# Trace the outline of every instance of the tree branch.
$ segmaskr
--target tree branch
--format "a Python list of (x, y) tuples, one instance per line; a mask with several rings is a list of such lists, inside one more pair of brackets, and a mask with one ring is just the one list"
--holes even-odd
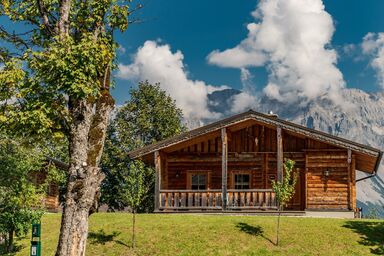
[(28, 42), (19, 36), (22, 35), (24, 35), (31, 32), (31, 31), (24, 33), (18, 34), (12, 33), (12, 34), (7, 31), (4, 27), (0, 25), (0, 37), (4, 39), (6, 41), (12, 43), (15, 47), (20, 48), (18, 47), (22, 46), (26, 48), (30, 48), (29, 42)]
[(41, 0), (37, 0), (38, 9), (40, 14), (43, 21), (43, 23), (46, 28), (50, 34), (53, 34), (52, 27), (52, 25), (49, 20), (48, 15), (46, 11), (46, 9), (43, 5)]
[(68, 35), (69, 31), (69, 17), (71, 6), (71, 0), (61, 0), (59, 11), (60, 15), (59, 20), (57, 24), (57, 31), (60, 36), (61, 40), (65, 35)]

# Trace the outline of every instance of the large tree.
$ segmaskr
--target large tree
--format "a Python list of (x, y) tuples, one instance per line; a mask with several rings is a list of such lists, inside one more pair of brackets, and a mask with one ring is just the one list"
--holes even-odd
[[(108, 204), (110, 210), (121, 210), (128, 205), (124, 199), (126, 187), (125, 178), (130, 175), (130, 171), (131, 159), (128, 158), (127, 152), (136, 148), (160, 141), (169, 137), (180, 133), (186, 129), (182, 122), (182, 111), (177, 107), (175, 102), (165, 91), (161, 89), (159, 84), (152, 85), (147, 81), (139, 83), (138, 87), (130, 89), (130, 99), (121, 107), (116, 111), (116, 116), (109, 126), (102, 162), (103, 170), (107, 176), (102, 185), (102, 202)], [(154, 208), (153, 202), (155, 177), (153, 168), (141, 168), (144, 186), (148, 188), (138, 206), (136, 207), (138, 212), (151, 212)]]
[[(9, 27), (0, 26), (0, 38), (3, 42), (0, 46), (0, 127), (19, 135), (37, 138), (41, 136), (55, 138), (67, 137), (69, 152), (69, 165), (64, 207), (59, 240), (56, 255), (85, 255), (85, 248), (88, 231), (88, 217), (96, 207), (100, 184), (104, 177), (98, 165), (101, 157), (110, 113), (114, 106), (114, 101), (110, 94), (111, 74), (116, 46), (113, 36), (115, 29), (125, 31), (129, 23), (128, 17), (131, 12), (128, 8), (129, 0), (4, 0), (0, 4), (0, 16), (3, 21), (22, 25)], [(12, 31), (14, 27), (25, 30)]]

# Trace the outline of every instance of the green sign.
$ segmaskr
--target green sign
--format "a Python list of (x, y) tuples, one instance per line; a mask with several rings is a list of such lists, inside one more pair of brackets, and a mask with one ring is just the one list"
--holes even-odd
[(41, 224), (33, 224), (32, 227), (32, 233), (31, 244), (31, 248), (30, 255), (33, 256), (41, 256)]

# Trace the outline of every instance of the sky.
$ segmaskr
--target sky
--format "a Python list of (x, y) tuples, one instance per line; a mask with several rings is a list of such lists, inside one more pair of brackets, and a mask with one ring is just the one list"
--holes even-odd
[(118, 52), (119, 70), (115, 73), (116, 87), (113, 93), (119, 105), (129, 98), (129, 88), (136, 86), (138, 81), (147, 79), (154, 83), (159, 81), (162, 87), (176, 100), (186, 116), (194, 116), (193, 112), (199, 112), (199, 118), (212, 114), (206, 111), (206, 95), (212, 91), (227, 88), (235, 88), (245, 92), (239, 100), (240, 104), (236, 110), (241, 111), (249, 101), (254, 100), (255, 95), (262, 93), (281, 101), (295, 102), (304, 99), (310, 99), (325, 93), (337, 94), (340, 88), (358, 88), (368, 92), (384, 91), (384, 35), (379, 33), (384, 32), (384, 1), (380, 0), (359, 1), (353, 0), (282, 0), (242, 1), (212, 0), (208, 1), (150, 0), (144, 4), (144, 8), (135, 16), (143, 22), (136, 24), (132, 24), (124, 34), (118, 34), (116, 38), (121, 47)]
[(211, 113), (208, 108), (208, 95), (214, 91), (232, 88), (243, 91), (235, 97), (231, 111), (234, 113), (249, 109), (261, 95), (286, 103), (302, 103), (326, 94), (335, 101), (342, 101), (339, 92), (345, 88), (358, 88), (368, 92), (382, 92), (384, 88), (384, 14), (384, 0), (374, 0), (361, 1), (353, 0), (243, 0), (238, 1), (220, 0), (197, 0), (191, 1), (169, 0), (135, 0), (132, 5), (141, 3), (145, 6), (133, 15), (141, 22), (131, 24), (125, 33), (116, 32), (115, 37), (120, 46), (117, 53), (118, 69), (113, 73), (116, 85), (112, 93), (118, 106), (129, 99), (129, 88), (136, 87), (139, 81), (148, 80), (152, 83), (160, 82), (160, 86), (172, 96), (187, 118), (210, 119), (220, 118), (220, 113)]

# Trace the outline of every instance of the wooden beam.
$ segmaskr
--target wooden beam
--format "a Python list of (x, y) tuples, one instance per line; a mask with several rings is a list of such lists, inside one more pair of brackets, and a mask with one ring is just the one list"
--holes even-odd
[(264, 152), (265, 150), (265, 127), (263, 126), (261, 126), (260, 137), (260, 141), (258, 142), (260, 145), (259, 150), (260, 148), (260, 151)]
[(304, 166), (305, 170), (305, 190), (304, 194), (305, 198), (304, 201), (305, 201), (304, 205), (304, 209), (305, 211), (308, 207), (308, 170), (309, 172), (308, 167), (308, 156), (306, 153), (305, 158), (305, 168)]
[(277, 127), (277, 180), (281, 182), (283, 181), (283, 146), (282, 135), (282, 131), (281, 127)]
[(351, 193), (352, 201), (352, 209), (355, 210), (356, 210), (356, 167), (355, 169), (356, 162), (354, 154), (352, 157), (351, 167), (351, 171), (352, 177), (351, 175), (352, 183), (352, 189)]
[(350, 210), (354, 210), (352, 204), (352, 191), (353, 181), (351, 180), (352, 176), (352, 170), (351, 166), (352, 158), (352, 152), (349, 148), (347, 154), (348, 155), (347, 159), (347, 163), (348, 167), (347, 166), (348, 176), (348, 188), (347, 192), (348, 200), (348, 207)]
[(264, 179), (263, 184), (263, 188), (266, 189), (268, 184), (268, 164), (269, 162), (268, 157), (268, 153), (267, 153), (265, 154), (264, 155), (264, 160), (263, 171)]
[(222, 210), (225, 211), (227, 207), (227, 177), (228, 151), (228, 143), (226, 129), (225, 127), (221, 129), (222, 152), (222, 195), (223, 199)]
[(155, 183), (155, 198), (154, 196), (155, 204), (155, 212), (159, 211), (160, 205), (160, 196), (161, 178), (161, 157), (159, 151), (155, 151), (154, 153), (155, 169), (155, 176), (156, 174)]

